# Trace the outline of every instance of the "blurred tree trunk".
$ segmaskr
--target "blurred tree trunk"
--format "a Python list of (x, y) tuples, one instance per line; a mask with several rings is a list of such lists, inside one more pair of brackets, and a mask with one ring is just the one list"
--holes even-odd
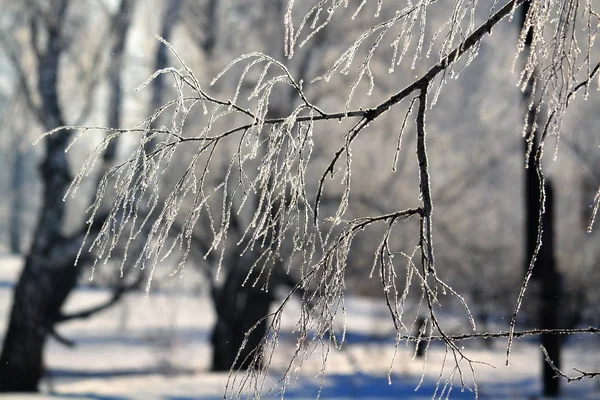
[(28, 177), (27, 170), (27, 161), (31, 158), (32, 152), (23, 147), (23, 142), (26, 134), (26, 130), (23, 123), (17, 123), (18, 115), (20, 116), (22, 100), (22, 91), (17, 87), (14, 93), (8, 103), (4, 111), (0, 113), (0, 126), (3, 131), (10, 132), (9, 136), (10, 140), (9, 148), (13, 150), (13, 155), (12, 164), (10, 170), (10, 203), (8, 223), (8, 237), (9, 249), (12, 254), (19, 255), (23, 250), (23, 226), (27, 200), (26, 183)]
[[(70, 172), (64, 150), (72, 132), (64, 131), (45, 140), (46, 154), (40, 168), (43, 185), (43, 196), (39, 219), (30, 251), (26, 258), (24, 267), (14, 292), (14, 297), (9, 324), (0, 359), (0, 391), (37, 391), (38, 383), (43, 373), (43, 349), (46, 339), (52, 328), (52, 320), (57, 314), (60, 306), (66, 297), (65, 290), (77, 277), (63, 268), (56, 268), (62, 265), (62, 252), (57, 251), (63, 239), (61, 230), (65, 209), (62, 198), (70, 182)], [(55, 23), (48, 22), (48, 44), (43, 54), (38, 58), (38, 89), (41, 99), (41, 111), (44, 129), (49, 130), (65, 124), (58, 101), (57, 85), (59, 62), (62, 49), (60, 24), (63, 20), (67, 11), (68, 1), (62, 1), (55, 10), (56, 16)]]
[[(267, 332), (267, 316), (271, 304), (274, 299), (272, 295), (272, 288), (268, 292), (262, 289), (265, 282), (259, 282), (253, 286), (255, 278), (251, 276), (243, 287), (242, 285), (248, 275), (248, 267), (253, 264), (253, 257), (241, 257), (240, 262), (230, 268), (223, 286), (219, 288), (213, 288), (213, 298), (217, 319), (211, 337), (211, 341), (213, 348), (212, 371), (227, 371), (231, 369), (237, 369), (246, 370), (252, 366), (258, 368), (263, 367), (253, 363), (255, 354), (262, 351), (261, 341)], [(252, 330), (246, 339), (246, 334)]]
[[(552, 183), (548, 178), (545, 190), (546, 196), (546, 207), (543, 222), (543, 243), (540, 258), (541, 271), (539, 275), (541, 285), (540, 318), (540, 329), (557, 329), (561, 327), (561, 305), (562, 277), (557, 269), (554, 251), (554, 212), (555, 198)], [(543, 360), (543, 395), (550, 397), (560, 396), (560, 380), (551, 366)], [(561, 351), (562, 339), (560, 335), (541, 334), (541, 343), (546, 349), (556, 368), (561, 368)]]
[(209, 57), (213, 56), (216, 45), (218, 41), (220, 21), (218, 16), (220, 0), (205, 0), (200, 2), (191, 2), (189, 1), (184, 3), (185, 8), (182, 17), (183, 22), (188, 34), (196, 45)]
[[(426, 320), (423, 316), (419, 316), (416, 321), (415, 326), (415, 330), (413, 333), (414, 336), (421, 337), (427, 337), (427, 324)], [(425, 352), (427, 347), (427, 340), (422, 339), (415, 342), (415, 356), (418, 358), (422, 358), (425, 356)]]
[[(267, 273), (258, 268), (260, 276), (255, 273), (249, 275), (252, 267), (260, 259), (263, 249), (252, 249), (241, 255), (236, 252), (246, 247), (247, 241), (235, 247), (236, 253), (228, 260), (227, 272), (223, 285), (219, 287), (212, 281), (211, 294), (216, 316), (216, 320), (211, 337), (211, 343), (213, 348), (212, 371), (245, 370), (252, 368), (260, 369), (264, 366), (262, 361), (263, 339), (267, 333), (267, 317), (272, 303), (275, 299), (273, 295), (282, 275), (278, 271), (281, 267), (280, 263), (272, 266), (273, 273)], [(237, 237), (243, 237), (244, 230), (237, 216), (232, 214), (231, 228)], [(277, 235), (275, 227), (272, 235)]]
[[(541, 328), (551, 329), (560, 327), (560, 312), (561, 276), (556, 265), (554, 254), (554, 208), (555, 198), (551, 181), (547, 179), (545, 190), (545, 212), (542, 217), (542, 231), (541, 244), (534, 266), (532, 278), (539, 287), (539, 300), (538, 321)], [(540, 139), (540, 132), (535, 129), (537, 116), (537, 106), (532, 87), (537, 71), (535, 71), (523, 95), (523, 102), (527, 115), (527, 130), (524, 143), (524, 154), (528, 164), (525, 174), (525, 256), (524, 264), (525, 272), (530, 267), (531, 259), (537, 247), (541, 199), (542, 182), (536, 167), (536, 155)], [(542, 383), (544, 396), (555, 397), (560, 394), (560, 382), (551, 366), (543, 358), (542, 363)], [(543, 334), (541, 340), (555, 366), (560, 369), (561, 351), (561, 343), (559, 335), (551, 335)], [(530, 2), (525, 2), (522, 7), (521, 16), (521, 26), (523, 26), (530, 6)], [(531, 51), (532, 33), (531, 29), (527, 34), (525, 44), (526, 52)], [(528, 106), (533, 102), (533, 107)]]
[[(265, 282), (262, 276), (254, 286), (256, 277), (248, 277), (246, 284), (242, 286), (250, 269), (261, 256), (260, 250), (256, 250), (241, 257), (237, 256), (231, 257), (223, 287), (212, 287), (212, 297), (217, 319), (212, 332), (211, 341), (213, 348), (212, 371), (226, 371), (232, 369), (262, 368), (263, 339), (267, 333), (267, 316), (275, 298), (273, 294), (280, 285), (294, 287), (297, 283), (292, 277), (282, 270), (282, 262), (272, 266), (271, 274), (268, 284), (268, 291), (264, 290)], [(275, 49), (270, 53), (279, 55), (275, 58), (285, 59), (283, 45), (279, 38), (283, 37), (282, 25), (272, 21), (282, 21), (285, 13), (285, 0), (275, 0), (258, 4), (257, 7), (265, 7), (260, 14), (264, 19), (258, 23), (263, 31), (268, 49)], [(291, 86), (273, 93), (268, 118), (284, 118), (293, 111), (297, 100), (297, 92)], [(308, 80), (309, 68), (319, 47), (315, 46), (300, 57), (298, 63), (292, 66), (297, 81)], [(244, 230), (233, 214), (231, 226), (238, 238), (243, 237)], [(211, 0), (209, 7), (212, 13), (216, 12), (217, 6), (215, 1)], [(213, 32), (209, 36), (214, 37), (214, 29), (206, 27), (207, 31)], [(242, 243), (236, 249), (246, 248)], [(252, 329), (247, 338), (246, 333)], [(210, 43), (217, 42), (214, 38)]]
[[(49, 334), (61, 339), (54, 329), (56, 323), (64, 319), (61, 313), (62, 306), (77, 282), (84, 259), (75, 267), (74, 263), (84, 235), (78, 232), (71, 237), (63, 236), (62, 230), (65, 213), (64, 195), (71, 181), (69, 165), (65, 151), (72, 136), (72, 131), (60, 131), (44, 139), (45, 155), (40, 167), (40, 172), (43, 188), (42, 206), (31, 246), (13, 295), (13, 302), (7, 331), (0, 356), (0, 392), (33, 392), (38, 390), (38, 384), (44, 373), (43, 350)], [(44, 49), (36, 48), (37, 64), (37, 90), (40, 99), (39, 106), (31, 111), (35, 113), (44, 130), (48, 131), (60, 126), (66, 125), (58, 94), (58, 79), (61, 55), (65, 49), (65, 39), (62, 32), (70, 2), (66, 0), (55, 0), (49, 9), (49, 14), (40, 20), (38, 15), (32, 16), (30, 22), (33, 43), (38, 43), (38, 31), (43, 25), (45, 36)], [(101, 221), (96, 221), (93, 230), (97, 228)], [(131, 0), (122, 0), (125, 4)], [(22, 67), (19, 71), (24, 74)], [(31, 109), (34, 104), (30, 102)]]
[[(108, 81), (110, 89), (109, 94), (108, 117), (108, 126), (114, 128), (120, 128), (122, 123), (123, 96), (122, 81), (121, 75), (124, 68), (124, 52), (128, 33), (131, 22), (135, 0), (122, 0), (115, 22), (113, 30), (115, 39), (113, 43), (111, 51), (112, 59), (108, 69)], [(101, 172), (99, 175), (100, 179), (107, 171), (113, 163), (115, 159), (119, 141), (119, 135), (111, 140), (103, 154), (103, 164)]]
[[(180, 17), (181, 9), (183, 4), (183, 0), (169, 0), (164, 11), (161, 21), (160, 36), (168, 42), (171, 40), (173, 31), (177, 24)], [(150, 107), (149, 112), (150, 116), (158, 109), (164, 105), (165, 80), (166, 78), (165, 74), (160, 74), (155, 77), (151, 84), (152, 90)], [(154, 59), (154, 71), (158, 71), (167, 68), (169, 64), (169, 49), (163, 43), (158, 43)], [(154, 145), (154, 141), (150, 141), (145, 148), (148, 153)], [(158, 120), (154, 120), (151, 128), (156, 128), (159, 122)]]
[(25, 155), (22, 149), (17, 148), (14, 154), (14, 158), (12, 167), (11, 186), (12, 197), (11, 202), (9, 226), (9, 244), (11, 253), (16, 254), (21, 254), (22, 228), (25, 199)]

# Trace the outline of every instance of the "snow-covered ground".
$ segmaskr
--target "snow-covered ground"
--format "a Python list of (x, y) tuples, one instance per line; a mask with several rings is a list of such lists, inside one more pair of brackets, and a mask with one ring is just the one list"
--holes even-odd
[[(117, 306), (88, 320), (70, 322), (59, 327), (60, 333), (78, 344), (73, 350), (51, 339), (45, 355), (49, 375), (43, 382), (44, 394), (33, 396), (0, 396), (9, 399), (85, 399), (108, 400), (146, 399), (181, 400), (222, 398), (229, 375), (208, 373), (211, 350), (208, 342), (214, 317), (213, 310), (205, 291), (190, 290), (200, 286), (191, 270), (183, 279), (161, 277), (163, 285), (177, 290), (154, 291), (148, 298), (142, 293), (130, 294)], [(347, 342), (342, 350), (332, 350), (328, 357), (328, 367), (320, 398), (332, 399), (370, 398), (375, 399), (428, 399), (434, 394), (444, 356), (444, 347), (435, 345), (429, 350), (423, 383), (416, 392), (423, 369), (423, 361), (412, 359), (412, 349), (401, 345), (394, 360), (390, 385), (387, 375), (394, 355), (393, 335), (385, 305), (365, 299), (350, 299), (348, 303)], [(510, 367), (504, 367), (505, 341), (499, 340), (489, 348), (480, 343), (465, 343), (465, 352), (471, 358), (494, 366), (478, 365), (476, 369), (480, 398), (539, 398), (540, 386), (541, 354), (535, 341), (518, 341), (514, 346)], [(570, 371), (572, 367), (590, 370), (600, 370), (600, 343), (593, 337), (582, 341), (570, 340), (563, 356), (563, 370)], [(18, 275), (21, 259), (0, 255), (0, 341), (4, 334), (11, 301), (12, 287)], [(295, 384), (287, 390), (285, 399), (315, 398), (319, 390), (321, 362), (320, 353), (304, 365)], [(68, 309), (75, 310), (101, 302), (109, 296), (107, 291), (82, 286), (69, 298)], [(563, 383), (564, 398), (583, 399), (600, 399), (600, 383), (588, 380), (567, 385)], [(284, 332), (266, 387), (275, 383), (296, 343)], [(450, 399), (473, 399), (473, 394), (456, 386), (450, 394)], [(289, 319), (293, 318), (294, 306), (289, 309)], [(445, 373), (449, 372), (451, 365), (448, 361)]]

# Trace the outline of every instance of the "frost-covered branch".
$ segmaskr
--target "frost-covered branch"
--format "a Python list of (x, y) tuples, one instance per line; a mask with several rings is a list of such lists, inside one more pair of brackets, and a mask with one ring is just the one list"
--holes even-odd
[[(508, 332), (450, 335), (445, 331), (437, 315), (444, 294), (462, 304), (473, 330), (477, 327), (464, 297), (446, 282), (444, 267), (435, 264), (432, 180), (426, 144), (426, 114), (433, 108), (447, 78), (455, 78), (477, 55), (481, 43), (497, 24), (528, 0), (510, 0), (499, 7), (495, 0), (482, 24), (475, 24), (476, 1), (455, 0), (451, 15), (428, 34), (429, 14), (439, 3), (434, 0), (423, 0), (411, 3), (386, 20), (375, 22), (356, 39), (317, 80), (329, 81), (336, 74), (352, 74), (344, 108), (328, 112), (310, 96), (310, 84), (296, 79), (286, 64), (257, 51), (235, 58), (210, 83), (223, 82), (226, 76), (236, 75), (229, 98), (211, 94), (166, 39), (158, 38), (178, 62), (180, 66), (161, 68), (140, 86), (141, 90), (159, 77), (171, 76), (176, 97), (156, 109), (149, 117), (131, 129), (103, 129), (108, 133), (74, 179), (69, 194), (74, 194), (111, 141), (123, 135), (138, 137), (138, 146), (125, 161), (109, 170), (101, 180), (87, 221), (93, 221), (104, 196), (113, 196), (110, 213), (98, 235), (90, 236), (90, 247), (99, 262), (109, 260), (118, 244), (125, 241), (123, 263), (150, 269), (147, 291), (157, 266), (171, 256), (177, 260), (171, 274), (183, 274), (199, 225), (204, 229), (201, 253), (213, 264), (215, 280), (231, 260), (231, 247), (236, 246), (235, 256), (253, 255), (243, 284), (269, 291), (273, 268), (297, 274), (297, 283), (276, 311), (258, 322), (251, 330), (268, 321), (268, 330), (259, 349), (239, 354), (242, 364), (253, 366), (243, 379), (232, 375), (231, 391), (250, 389), (261, 395), (265, 376), (259, 365), (268, 365), (278, 343), (282, 312), (294, 292), (302, 293), (301, 309), (295, 329), (297, 344), (281, 383), (283, 392), (291, 375), (318, 347), (322, 353), (324, 371), (331, 345), (340, 348), (344, 342), (345, 327), (338, 333), (333, 322), (345, 309), (346, 272), (355, 238), (367, 229), (378, 233), (371, 275), (377, 270), (399, 341), (444, 340), (446, 356), (440, 377), (442, 394), (450, 391), (455, 378), (466, 388), (464, 369), (474, 377), (474, 362), (455, 341), (475, 338), (509, 337), (509, 347), (515, 337), (541, 333), (572, 334), (578, 330), (516, 331), (515, 325), (535, 258), (521, 287)], [(596, 29), (588, 23), (587, 57), (578, 60), (575, 37), (577, 0), (545, 2), (532, 1), (516, 56), (523, 51), (524, 36), (531, 30), (533, 39), (519, 83), (531, 83), (536, 102), (530, 103), (537, 120), (539, 104), (547, 104), (549, 113), (545, 121), (543, 139), (535, 151), (535, 169), (543, 184), (542, 156), (545, 138), (558, 135), (564, 114), (576, 92), (589, 86), (600, 66), (592, 67), (589, 55)], [(352, 189), (353, 157), (361, 154), (356, 145), (358, 137), (373, 134), (372, 123), (404, 101), (409, 104), (400, 128), (393, 164), (397, 161), (402, 136), (408, 134), (408, 117), (416, 110), (416, 161), (419, 204), (394, 206), (395, 211), (372, 216), (347, 216), (355, 198)], [(370, 107), (350, 109), (363, 76), (369, 79), (368, 96), (376, 83), (370, 63), (388, 38), (393, 50), (390, 74), (413, 46), (412, 66), (422, 61), (424, 73)], [(289, 1), (285, 16), (286, 54), (292, 58), (296, 46), (302, 46), (333, 21), (333, 15), (351, 3), (343, 0), (322, 0), (309, 7), (298, 26), (294, 22), (296, 2)], [(416, 312), (427, 312), (424, 327), (417, 335), (408, 334), (415, 322), (402, 321), (410, 287), (416, 282), (420, 295)], [(407, 231), (415, 227), (411, 251), (398, 251), (392, 241), (400, 222), (418, 216), (419, 224), (401, 228)], [(315, 138), (340, 141), (328, 159), (314, 161)], [(273, 115), (274, 97), (282, 89), (292, 93), (286, 112)], [(404, 291), (397, 288), (399, 259), (406, 271)], [(130, 244), (143, 237), (143, 248), (129, 261)], [(64, 130), (80, 130), (76, 140), (93, 127), (68, 127), (51, 130), (45, 136)], [(331, 181), (337, 204), (322, 204)], [(363, 0), (353, 14), (355, 18), (373, 2)], [(341, 129), (329, 130), (329, 121), (347, 122)], [(374, 19), (382, 12), (384, 1), (377, 1)], [(425, 61), (435, 47), (439, 50), (432, 62)], [(429, 50), (423, 50), (427, 34), (432, 36)], [(365, 58), (355, 69), (354, 60), (363, 53)], [(587, 2), (584, 15), (595, 15)], [(188, 117), (192, 115), (199, 117), (192, 128)], [(180, 170), (168, 178), (177, 164)], [(157, 144), (148, 152), (148, 142)], [(454, 367), (445, 371), (446, 361)], [(540, 75), (531, 74), (536, 67)]]
[(564, 378), (568, 383), (579, 381), (585, 379), (593, 379), (600, 376), (600, 372), (586, 372), (576, 368), (573, 369), (580, 374), (579, 375), (573, 376), (569, 376), (556, 367), (554, 363), (550, 357), (546, 349), (542, 346), (540, 346), (543, 353), (546, 361), (554, 371), (556, 373), (556, 377)]

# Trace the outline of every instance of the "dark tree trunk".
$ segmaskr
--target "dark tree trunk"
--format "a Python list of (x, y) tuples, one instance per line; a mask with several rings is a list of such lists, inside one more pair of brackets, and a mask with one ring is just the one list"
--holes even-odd
[[(269, 284), (269, 292), (263, 291), (264, 281), (259, 282), (253, 287), (256, 277), (250, 277), (242, 287), (250, 268), (261, 254), (251, 253), (243, 257), (231, 260), (232, 265), (221, 288), (213, 288), (213, 298), (217, 319), (212, 334), (211, 341), (213, 348), (212, 371), (244, 370), (263, 367), (263, 339), (267, 333), (267, 316), (274, 299), (272, 294), (279, 285), (296, 286), (296, 281), (281, 270), (282, 266), (278, 264), (273, 266)], [(285, 118), (293, 110), (297, 95), (292, 87), (284, 92), (277, 91), (269, 109), (268, 118)], [(275, 0), (262, 14), (267, 21), (284, 19), (285, 1)], [(308, 73), (312, 52), (308, 52), (300, 64), (299, 76), (301, 77)], [(239, 225), (239, 221), (233, 220), (231, 226), (232, 230), (237, 230), (238, 238), (244, 235)], [(284, 57), (282, 43), (273, 43), (271, 47), (280, 49), (280, 57)], [(270, 38), (280, 37), (280, 27), (271, 32)], [(211, 2), (211, 12), (216, 12), (216, 2)], [(278, 207), (274, 205), (272, 209), (273, 213)], [(303, 292), (296, 288), (296, 293)], [(243, 244), (237, 248), (245, 248)], [(267, 238), (264, 243), (270, 243)]]
[[(58, 292), (61, 286), (64, 290), (74, 278), (67, 275), (67, 270), (55, 263), (56, 254), (62, 240), (61, 230), (65, 208), (62, 198), (70, 182), (68, 163), (64, 152), (71, 132), (64, 131), (46, 139), (46, 154), (40, 169), (43, 185), (43, 198), (37, 227), (35, 231), (31, 248), (15, 290), (13, 304), (7, 332), (0, 357), (0, 392), (15, 391), (37, 391), (39, 381), (43, 373), (43, 348), (46, 338), (52, 327), (52, 321), (56, 316), (66, 296), (60, 296)], [(38, 61), (38, 89), (42, 102), (43, 128), (49, 130), (64, 124), (58, 101), (57, 80), (61, 46), (60, 27), (56, 25), (48, 26), (48, 44), (45, 52)], [(56, 10), (58, 23), (66, 14), (67, 2), (63, 1)]]
[[(545, 212), (542, 218), (542, 244), (535, 262), (532, 277), (540, 286), (539, 319), (540, 327), (544, 329), (560, 328), (560, 314), (561, 276), (557, 268), (554, 253), (554, 205), (555, 201), (552, 183), (548, 179), (545, 188)], [(532, 79), (523, 95), (523, 102), (527, 111), (527, 121), (528, 127), (524, 144), (524, 153), (529, 166), (525, 175), (525, 271), (529, 268), (531, 260), (537, 246), (542, 183), (537, 171), (536, 160), (536, 155), (540, 139), (539, 132), (533, 129), (537, 117), (535, 99), (532, 90)], [(554, 397), (560, 395), (560, 380), (555, 377), (555, 372), (547, 362), (543, 361), (542, 382), (544, 396)], [(550, 358), (556, 367), (560, 369), (561, 349), (561, 343), (559, 335), (549, 335), (544, 334), (541, 338), (542, 344), (546, 349)], [(530, 5), (529, 1), (522, 5), (521, 20), (523, 26)], [(525, 43), (526, 51), (531, 51), (532, 31), (530, 30), (527, 35)], [(534, 100), (533, 108), (528, 106)], [(533, 78), (538, 74), (534, 71)]]
[[(212, 371), (227, 371), (233, 369), (245, 370), (252, 366), (259, 368), (263, 367), (259, 360), (258, 365), (254, 363), (255, 355), (260, 359), (262, 355), (262, 340), (267, 332), (267, 322), (266, 317), (273, 299), (271, 293), (261, 290), (262, 286), (260, 282), (253, 287), (254, 280), (252, 277), (242, 286), (247, 274), (249, 263), (245, 267), (240, 263), (228, 272), (224, 285), (220, 288), (215, 288), (213, 295), (217, 318), (212, 334), (211, 341), (213, 348)], [(245, 344), (246, 334), (252, 329)], [(244, 343), (244, 348), (240, 350)]]
[[(261, 248), (246, 252), (241, 256), (232, 257), (223, 287), (212, 286), (212, 297), (217, 319), (210, 339), (213, 346), (213, 361), (211, 367), (213, 371), (244, 370), (251, 368), (259, 369), (265, 366), (263, 362), (263, 340), (267, 334), (268, 326), (267, 318), (271, 305), (275, 299), (273, 294), (276, 288), (282, 285), (296, 288), (297, 282), (289, 275), (282, 271), (282, 264), (278, 262), (272, 265), (269, 273), (263, 271), (259, 277), (256, 272), (248, 276), (250, 269), (261, 256)], [(231, 229), (241, 236), (243, 231), (237, 217), (232, 217)], [(276, 236), (277, 227), (270, 234)], [(277, 205), (273, 205), (272, 212), (278, 209)], [(246, 247), (243, 243), (237, 248), (242, 249)], [(265, 243), (270, 243), (270, 238), (266, 237)], [(295, 292), (302, 295), (303, 289)]]
[[(15, 289), (13, 305), (9, 324), (0, 360), (0, 392), (33, 392), (38, 390), (38, 385), (43, 373), (43, 350), (47, 337), (53, 330), (54, 323), (60, 314), (60, 310), (65, 300), (77, 281), (78, 271), (73, 265), (74, 256), (69, 267), (63, 267), (62, 260), (56, 265), (52, 260), (52, 256), (45, 258), (33, 255), (27, 257), (23, 272)], [(55, 247), (60, 248), (61, 244), (57, 241)]]
[[(55, 333), (54, 326), (61, 318), (61, 308), (77, 282), (80, 272), (80, 267), (86, 260), (80, 259), (79, 266), (74, 265), (83, 236), (80, 232), (69, 238), (63, 237), (62, 232), (65, 209), (63, 197), (71, 181), (69, 166), (65, 151), (72, 135), (72, 131), (62, 131), (45, 138), (45, 156), (40, 167), (43, 189), (43, 195), (39, 218), (30, 249), (13, 295), (13, 302), (7, 331), (0, 356), (0, 392), (35, 392), (44, 373), (43, 349), (48, 336)], [(38, 113), (42, 127), (48, 131), (65, 124), (58, 96), (58, 78), (59, 64), (64, 44), (61, 31), (69, 4), (68, 0), (58, 0), (53, 3), (50, 16), (44, 21), (47, 36), (45, 48), (41, 51), (37, 60), (38, 83), (37, 88), (41, 101)], [(102, 221), (96, 220), (91, 232), (96, 232)]]
[[(426, 319), (420, 315), (417, 320), (415, 326), (416, 331), (413, 336), (419, 336), (426, 337)], [(420, 339), (415, 344), (415, 356), (418, 358), (422, 358), (424, 357), (427, 344), (426, 340)]]
[[(554, 208), (555, 202), (552, 184), (548, 179), (545, 190), (546, 196), (545, 214), (543, 220), (543, 243), (540, 256), (540, 264), (541, 270), (539, 274), (541, 286), (540, 323), (542, 329), (555, 329), (560, 328), (562, 280), (562, 276), (557, 270), (554, 253)], [(556, 373), (547, 362), (543, 362), (543, 396), (555, 397), (560, 394), (560, 379), (555, 377)], [(560, 369), (561, 365), (561, 335), (553, 335), (543, 334), (541, 338), (542, 344), (546, 349), (550, 358), (556, 367)]]

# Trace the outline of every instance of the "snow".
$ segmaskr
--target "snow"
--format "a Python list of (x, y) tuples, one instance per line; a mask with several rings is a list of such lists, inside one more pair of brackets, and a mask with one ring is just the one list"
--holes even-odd
[[(228, 373), (208, 373), (211, 352), (209, 341), (214, 312), (205, 290), (196, 290), (203, 285), (193, 273), (189, 273), (182, 279), (163, 280), (161, 289), (146, 297), (143, 292), (130, 294), (118, 305), (90, 319), (69, 322), (57, 328), (61, 334), (78, 344), (73, 350), (53, 340), (49, 341), (45, 356), (49, 375), (42, 384), (43, 393), (38, 395), (4, 395), (1, 399), (40, 399), (159, 400), (221, 399), (228, 380)], [(433, 345), (428, 354), (423, 383), (416, 392), (424, 362), (412, 359), (412, 349), (401, 344), (393, 364), (390, 385), (388, 375), (394, 352), (393, 332), (384, 305), (367, 299), (348, 298), (347, 342), (343, 349), (330, 351), (321, 395), (322, 399), (428, 399), (434, 394), (444, 355), (444, 346)], [(518, 340), (513, 350), (510, 367), (504, 367), (505, 340), (497, 340), (487, 347), (481, 342), (464, 342), (466, 354), (473, 359), (487, 363), (495, 367), (479, 364), (475, 368), (481, 399), (540, 398), (540, 374), (542, 358), (538, 346), (534, 340)], [(572, 371), (572, 366), (594, 371), (600, 369), (600, 344), (596, 337), (570, 340), (563, 356), (564, 371)], [(315, 356), (308, 360), (285, 394), (288, 399), (314, 399), (319, 391), (321, 363), (320, 354), (317, 350)], [(21, 260), (15, 257), (0, 255), (0, 339), (4, 334), (11, 302), (12, 288), (18, 277)], [(290, 329), (297, 305), (292, 304), (287, 313), (281, 340), (265, 388), (276, 384), (295, 345)], [(86, 286), (78, 288), (68, 301), (67, 309), (72, 311), (103, 302), (110, 294), (103, 290)], [(565, 399), (600, 399), (600, 382), (587, 380), (563, 386)], [(450, 399), (472, 399), (474, 395), (456, 385), (450, 394)], [(278, 398), (277, 393), (271, 393), (267, 398)]]

